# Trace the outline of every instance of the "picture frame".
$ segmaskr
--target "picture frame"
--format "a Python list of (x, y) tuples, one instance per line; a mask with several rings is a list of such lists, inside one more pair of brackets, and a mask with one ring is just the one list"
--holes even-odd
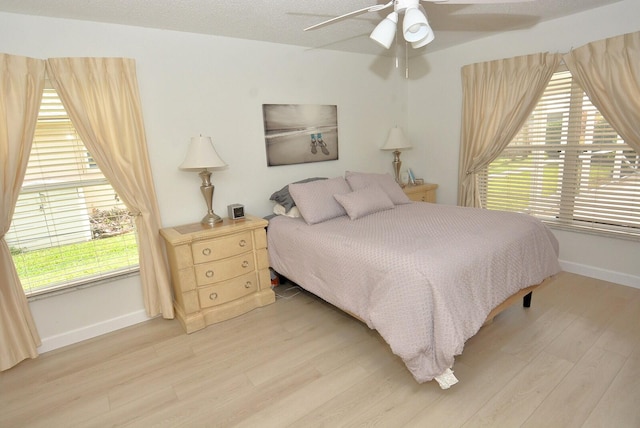
[(267, 161), (268, 167), (275, 166), (338, 160), (338, 122), (337, 105), (293, 104), (263, 104), (263, 115)]

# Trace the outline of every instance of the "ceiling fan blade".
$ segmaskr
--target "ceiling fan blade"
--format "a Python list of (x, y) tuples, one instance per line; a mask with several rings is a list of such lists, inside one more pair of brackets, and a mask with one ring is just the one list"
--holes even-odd
[(431, 2), (437, 4), (488, 4), (509, 3), (520, 3), (536, 1), (537, 0), (420, 0), (425, 1)]
[(327, 20), (309, 27), (305, 28), (304, 31), (312, 30), (332, 23), (342, 19), (360, 14), (367, 12), (373, 12), (382, 10), (389, 7), (393, 5), (393, 0), (383, 5), (377, 5), (364, 8)]

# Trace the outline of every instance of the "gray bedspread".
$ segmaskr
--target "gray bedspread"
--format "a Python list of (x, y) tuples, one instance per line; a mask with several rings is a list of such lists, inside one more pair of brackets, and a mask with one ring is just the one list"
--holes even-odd
[(268, 231), (268, 251), (273, 269), (330, 303), (357, 316), (378, 332), (402, 360), (419, 383), (436, 378), (453, 366), (455, 356), (462, 353), (465, 342), (479, 330), (491, 310), (520, 289), (540, 283), (546, 278), (559, 272), (557, 240), (539, 220), (527, 215), (426, 203), (410, 203), (354, 220), (346, 216), (309, 226), (303, 220), (279, 216), (270, 220)]

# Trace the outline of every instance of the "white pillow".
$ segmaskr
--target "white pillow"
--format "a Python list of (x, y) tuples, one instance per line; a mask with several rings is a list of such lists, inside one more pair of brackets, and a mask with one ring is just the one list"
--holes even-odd
[(344, 209), (335, 199), (333, 195), (349, 193), (351, 189), (343, 177), (330, 178), (332, 179), (314, 181), (306, 183), (293, 183), (289, 185), (289, 191), (294, 201), (306, 223), (310, 224), (316, 224), (337, 217), (347, 215)]
[(299, 210), (295, 205), (288, 211), (286, 209), (283, 205), (279, 204), (275, 204), (273, 209), (273, 213), (277, 215), (281, 215), (293, 218), (297, 218), (301, 217)]
[(351, 220), (357, 219), (376, 212), (395, 208), (394, 204), (384, 191), (379, 186), (374, 185), (346, 194), (334, 195), (335, 199), (344, 207)]
[(412, 203), (411, 201), (392, 176), (388, 174), (372, 173), (365, 173), (346, 171), (345, 176), (350, 188), (355, 191), (374, 185), (378, 185), (396, 205)]

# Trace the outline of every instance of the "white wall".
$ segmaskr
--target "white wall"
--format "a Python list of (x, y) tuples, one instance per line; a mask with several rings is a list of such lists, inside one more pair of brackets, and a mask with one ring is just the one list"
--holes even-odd
[[(411, 151), (410, 164), (418, 176), (423, 176), (427, 182), (439, 183), (438, 202), (452, 204), (457, 203), (458, 165), (462, 104), (460, 68), (467, 64), (546, 51), (563, 53), (592, 41), (640, 30), (640, 3), (636, 0), (625, 0), (614, 4), (556, 20), (539, 24), (531, 28), (486, 38), (457, 47), (431, 53), (427, 52), (422, 56), (413, 59), (410, 65), (411, 75), (418, 77), (409, 80), (409, 135), (412, 141), (421, 141), (422, 145)], [(560, 259), (565, 270), (640, 288), (640, 242), (553, 230), (560, 243)], [(407, 159), (408, 152), (402, 156)]]
[[(213, 173), (212, 179), (215, 185), (214, 210), (224, 217), (228, 203), (244, 203), (248, 213), (260, 216), (268, 215), (272, 206), (268, 199), (271, 193), (289, 182), (311, 176), (336, 176), (350, 170), (392, 172), (390, 153), (380, 151), (389, 129), (396, 124), (406, 128), (406, 85), (400, 72), (392, 67), (392, 59), (209, 36), (131, 27), (0, 13), (0, 52), (42, 58), (69, 56), (113, 56), (134, 58), (136, 62), (151, 162), (163, 225), (168, 226), (199, 221), (206, 212), (197, 174), (178, 170), (179, 163), (183, 160), (190, 136), (210, 135), (219, 154), (230, 167)], [(30, 302), (43, 343), (41, 352), (134, 322), (145, 319), (138, 276)], [(338, 105), (339, 161), (267, 168), (262, 116), (262, 103), (333, 104)]]

